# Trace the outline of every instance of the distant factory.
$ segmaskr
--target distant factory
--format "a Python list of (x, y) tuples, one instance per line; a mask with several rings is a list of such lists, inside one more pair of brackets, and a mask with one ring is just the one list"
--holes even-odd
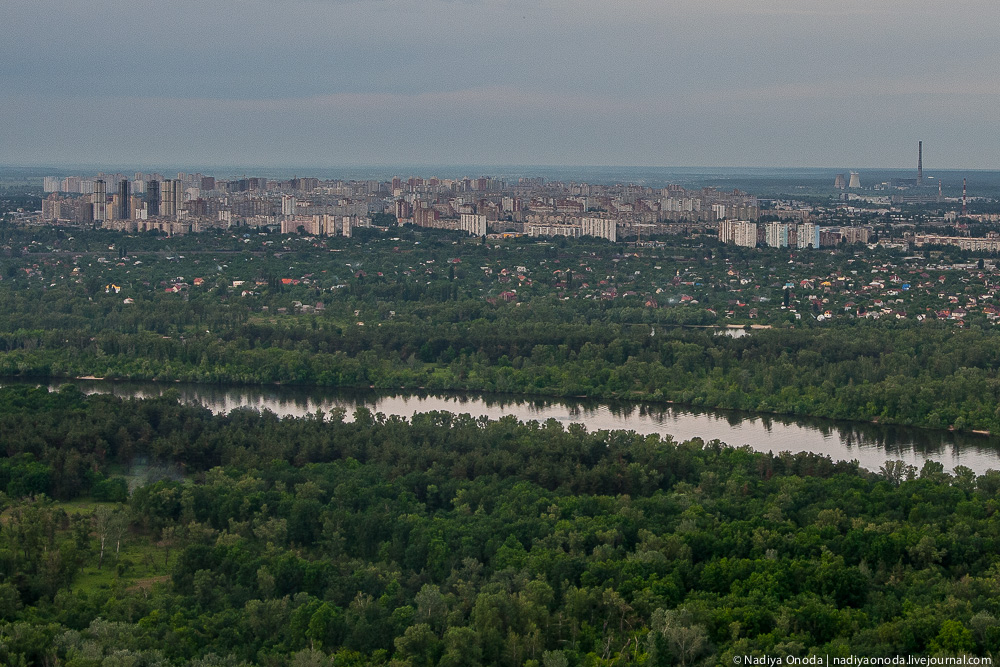
[[(928, 187), (932, 185), (925, 180), (923, 172), (922, 139), (918, 143), (918, 152), (916, 174), (915, 178), (892, 178), (885, 182), (874, 186), (876, 190), (888, 188), (903, 190)], [(932, 203), (942, 201), (941, 182), (937, 181), (937, 196), (924, 192), (906, 195), (898, 194), (892, 196), (893, 203)], [(851, 171), (848, 176), (843, 173), (836, 174), (834, 181), (834, 188), (838, 190), (858, 189), (862, 187), (859, 172)], [(847, 194), (841, 197), (846, 198)]]

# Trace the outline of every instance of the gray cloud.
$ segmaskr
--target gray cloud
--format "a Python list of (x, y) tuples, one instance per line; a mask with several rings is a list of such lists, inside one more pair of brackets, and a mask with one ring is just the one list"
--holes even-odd
[(169, 2), (101, 0), (6, 0), (0, 7), (0, 23), (11, 28), (0, 46), (0, 102), (13, 120), (0, 126), (0, 149), (12, 162), (127, 162), (341, 164), (472, 162), (687, 165), (910, 165), (913, 143), (920, 137), (942, 167), (995, 167), (988, 134), (1000, 115), (1000, 86), (990, 32), (1000, 16), (995, 2), (857, 1), (643, 0), (615, 3), (581, 0), (181, 0)]

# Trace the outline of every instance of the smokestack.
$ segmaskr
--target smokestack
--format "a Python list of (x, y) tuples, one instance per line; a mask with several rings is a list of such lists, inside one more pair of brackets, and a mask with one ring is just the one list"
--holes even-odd
[(962, 207), (962, 213), (961, 213), (963, 217), (967, 215), (967, 185), (966, 180), (967, 179), (963, 178), (963, 184)]
[(923, 185), (922, 166), (922, 141), (918, 141), (918, 159), (917, 182), (918, 187)]
[(938, 182), (939, 186), (937, 200), (939, 204), (942, 200), (942, 182), (939, 178)]

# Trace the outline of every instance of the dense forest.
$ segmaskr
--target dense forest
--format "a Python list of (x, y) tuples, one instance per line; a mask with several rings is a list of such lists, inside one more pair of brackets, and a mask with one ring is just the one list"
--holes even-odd
[[(992, 303), (1000, 276), (983, 262), (940, 266), (944, 258), (899, 257), (877, 250), (755, 254), (689, 240), (628, 252), (592, 239), (544, 243), (527, 240), (490, 244), (429, 230), (394, 230), (352, 239), (322, 239), (261, 234), (204, 234), (173, 238), (82, 230), (5, 230), (10, 255), (0, 260), (0, 375), (36, 378), (98, 377), (211, 383), (292, 384), (351, 388), (457, 390), (670, 402), (696, 406), (971, 430), (1000, 431), (1000, 343)], [(743, 337), (717, 335), (720, 327), (735, 322), (764, 326)], [(892, 313), (879, 320), (861, 316), (861, 298)], [(969, 310), (962, 320), (947, 319), (938, 308), (953, 301)], [(852, 317), (831, 314), (855, 307)]]
[(734, 656), (994, 655), (1000, 647), (998, 473), (975, 474), (929, 462), (920, 471), (891, 460), (877, 473), (810, 454), (764, 454), (695, 439), (684, 443), (630, 432), (588, 432), (585, 427), (436, 413), (417, 415), (410, 421), (360, 411), (291, 419), (244, 409), (220, 417), (170, 396), (141, 400), (22, 386), (0, 389), (0, 435), (6, 456), (0, 462), (0, 663), (7, 665), (441, 665), (732, 665)]

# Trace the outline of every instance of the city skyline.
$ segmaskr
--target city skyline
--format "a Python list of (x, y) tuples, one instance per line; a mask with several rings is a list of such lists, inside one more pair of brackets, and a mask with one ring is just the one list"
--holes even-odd
[(21, 165), (99, 164), (262, 165), (303, 168), (457, 164), (546, 166), (771, 167), (915, 168), (917, 140), (924, 140), (926, 170), (997, 168), (989, 138), (1000, 116), (1000, 81), (992, 65), (990, 28), (1000, 16), (1000, 6), (978, 0), (947, 5), (927, 1), (866, 3), (774, 2), (762, 8), (747, 1), (607, 4), (594, 2), (457, 1), (215, 0), (205, 3), (137, 4), (122, 12), (116, 2), (97, 0), (83, 8), (65, 0), (11, 1), (0, 7), (0, 21), (12, 28), (1, 48), (0, 102), (10, 119), (0, 130), (3, 161)]

